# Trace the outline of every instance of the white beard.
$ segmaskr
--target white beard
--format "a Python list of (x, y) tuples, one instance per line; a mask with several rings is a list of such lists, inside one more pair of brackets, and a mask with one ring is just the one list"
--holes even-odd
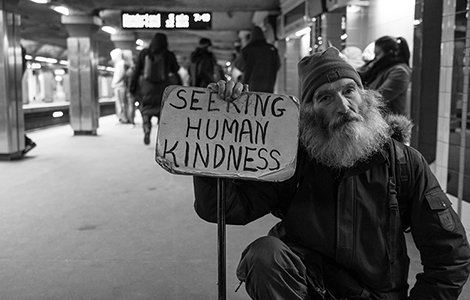
[(304, 107), (301, 112), (300, 121), (300, 140), (310, 156), (318, 162), (328, 167), (336, 169), (349, 168), (362, 161), (366, 161), (373, 155), (379, 151), (387, 141), (390, 136), (390, 130), (389, 126), (381, 114), (382, 103), (377, 93), (369, 91), (361, 91), (360, 93), (364, 100), (363, 104), (359, 109), (359, 113), (355, 113), (350, 111), (342, 117), (332, 121), (327, 120), (321, 115), (314, 113), (312, 106)]

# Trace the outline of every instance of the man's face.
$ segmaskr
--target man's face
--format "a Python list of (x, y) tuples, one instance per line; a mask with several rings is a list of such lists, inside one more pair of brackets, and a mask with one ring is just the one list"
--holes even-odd
[(358, 90), (359, 88), (355, 81), (349, 78), (343, 78), (334, 82), (321, 85), (315, 92), (311, 103), (315, 115), (319, 117), (319, 125), (323, 128), (333, 130), (340, 126), (341, 126), (348, 122), (357, 121), (361, 120), (359, 109), (363, 102)]
[(363, 90), (352, 79), (344, 78), (337, 81), (320, 86), (314, 93), (312, 99), (307, 99), (301, 104), (300, 119), (300, 134), (301, 142), (310, 156), (326, 166), (337, 169), (352, 167), (356, 162), (365, 160), (378, 151), (386, 141), (389, 135), (389, 128), (381, 114), (380, 108), (382, 103), (377, 92)]

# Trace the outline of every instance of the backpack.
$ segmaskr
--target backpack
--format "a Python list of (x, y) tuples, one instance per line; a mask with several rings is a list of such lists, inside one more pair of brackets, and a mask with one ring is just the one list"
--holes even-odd
[(163, 55), (157, 55), (153, 56), (150, 54), (146, 54), (144, 62), (144, 67), (143, 76), (145, 80), (151, 83), (161, 83), (167, 79), (167, 75), (165, 69), (165, 61)]
[(191, 85), (193, 86), (206, 87), (209, 83), (217, 81), (214, 79), (215, 63), (212, 56), (206, 55), (201, 55), (191, 66)]

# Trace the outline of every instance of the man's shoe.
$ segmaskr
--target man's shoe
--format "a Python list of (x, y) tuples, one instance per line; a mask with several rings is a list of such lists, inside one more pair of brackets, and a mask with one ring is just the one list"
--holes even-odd
[(144, 136), (144, 143), (145, 145), (149, 145), (150, 143), (150, 133), (145, 133)]
[(23, 151), (23, 155), (24, 155), (35, 147), (36, 147), (36, 143), (34, 142), (32, 142), (30, 143), (26, 145), (25, 144), (25, 149)]

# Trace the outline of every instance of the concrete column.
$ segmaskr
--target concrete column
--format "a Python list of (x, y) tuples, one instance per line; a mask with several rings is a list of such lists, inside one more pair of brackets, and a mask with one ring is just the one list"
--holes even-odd
[(99, 124), (100, 109), (99, 105), (98, 86), (98, 53), (97, 44), (93, 36), (103, 23), (99, 17), (83, 15), (70, 15), (68, 16), (62, 16), (62, 22), (65, 26), (69, 34), (67, 41), (70, 83), (70, 121), (75, 135), (96, 135)]
[(54, 83), (54, 75), (52, 70), (48, 70), (43, 72), (44, 84), (43, 83), (44, 91), (44, 100), (46, 103), (50, 103), (54, 101), (53, 97)]
[(22, 158), (25, 146), (24, 129), (24, 118), (22, 104), (22, 58), (19, 33), (21, 22), (21, 16), (15, 13), (19, 0), (0, 0), (0, 67), (0, 160), (13, 160)]
[(442, 0), (431, 1), (417, 0), (415, 8), (415, 18), (420, 23), (415, 25), (414, 34), (413, 64), (411, 102), (411, 118), (415, 125), (412, 131), (412, 136), (411, 145), (420, 151), (426, 159), (428, 163), (433, 163), (436, 158), (436, 147), (437, 141), (439, 98), (440, 86), (441, 52), (442, 16), (443, 6)]

